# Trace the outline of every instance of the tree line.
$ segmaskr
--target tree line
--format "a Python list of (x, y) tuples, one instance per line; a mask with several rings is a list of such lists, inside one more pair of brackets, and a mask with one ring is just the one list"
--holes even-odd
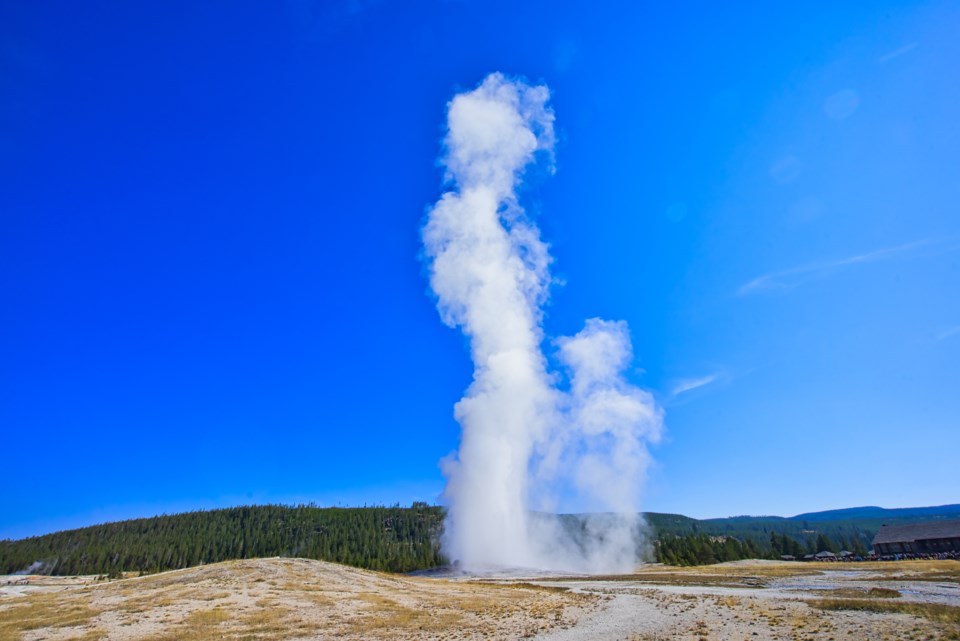
[(766, 541), (748, 537), (738, 538), (727, 535), (695, 534), (675, 535), (659, 533), (654, 543), (654, 554), (658, 562), (679, 566), (701, 565), (748, 559), (777, 559), (786, 555), (799, 558), (805, 555), (826, 551), (836, 554), (845, 550), (856, 556), (866, 556), (868, 552), (860, 538), (847, 539), (840, 536), (836, 541), (823, 532), (812, 534), (799, 540), (789, 535), (772, 531)]
[[(444, 518), (443, 508), (415, 502), (411, 507), (320, 508), (312, 505), (288, 506), (250, 506), (153, 517), (105, 524), (13, 541), (0, 541), (0, 573), (29, 572), (62, 575), (93, 574), (118, 575), (123, 572), (151, 573), (228, 560), (279, 556), (318, 559), (379, 571), (407, 572), (440, 566), (447, 562), (438, 546)], [(652, 545), (644, 548), (650, 560), (676, 565), (698, 565), (752, 558), (776, 558), (789, 554), (797, 557), (826, 550), (836, 553), (844, 549), (863, 556), (874, 533), (859, 528), (856, 523), (816, 524), (818, 529), (782, 520), (733, 518), (709, 522), (676, 515), (646, 514)], [(576, 531), (576, 522), (566, 525)], [(580, 517), (567, 515), (566, 521)]]
[(437, 566), (443, 563), (439, 548), (439, 534), (443, 517), (442, 508), (416, 502), (412, 507), (325, 508), (303, 505), (294, 507), (274, 506), (252, 506), (168, 515), (105, 524), (13, 541), (0, 541), (0, 573), (12, 574), (29, 568), (32, 573), (63, 575), (92, 574), (118, 575), (122, 571), (149, 573), (229, 560), (280, 556), (308, 558), (336, 562), (372, 570), (405, 572)]

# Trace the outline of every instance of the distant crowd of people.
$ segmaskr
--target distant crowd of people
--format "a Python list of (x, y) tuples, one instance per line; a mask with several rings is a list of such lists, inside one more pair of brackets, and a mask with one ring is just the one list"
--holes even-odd
[(897, 560), (960, 560), (960, 552), (955, 551), (949, 552), (927, 553), (910, 553), (890, 555), (885, 555), (879, 556), (873, 555), (870, 560), (894, 561)]
[[(927, 553), (908, 553), (888, 555), (879, 555), (873, 554), (864, 556), (858, 555), (838, 556), (815, 559), (818, 561), (837, 562), (889, 561), (908, 560), (960, 560), (960, 552), (956, 551), (949, 552)], [(804, 560), (813, 560), (809, 559), (804, 558)]]

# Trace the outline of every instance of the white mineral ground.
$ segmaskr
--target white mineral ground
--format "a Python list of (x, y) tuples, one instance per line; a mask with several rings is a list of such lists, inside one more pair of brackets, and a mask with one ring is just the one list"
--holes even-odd
[[(633, 574), (620, 576), (552, 576), (489, 572), (482, 576), (414, 577), (369, 572), (324, 562), (300, 559), (260, 559), (229, 562), (123, 580), (98, 581), (93, 577), (0, 577), (0, 641), (136, 640), (265, 639), (515, 639), (722, 640), (960, 639), (960, 563), (953, 561), (846, 564), (814, 564), (750, 561), (693, 568), (642, 566)], [(815, 606), (827, 600), (851, 599), (907, 611), (825, 610)]]

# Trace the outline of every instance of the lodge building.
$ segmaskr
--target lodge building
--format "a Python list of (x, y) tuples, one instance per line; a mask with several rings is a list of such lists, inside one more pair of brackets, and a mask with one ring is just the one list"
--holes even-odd
[(898, 525), (883, 525), (873, 540), (874, 553), (881, 556), (901, 554), (933, 554), (945, 552), (960, 552), (960, 520), (952, 520)]

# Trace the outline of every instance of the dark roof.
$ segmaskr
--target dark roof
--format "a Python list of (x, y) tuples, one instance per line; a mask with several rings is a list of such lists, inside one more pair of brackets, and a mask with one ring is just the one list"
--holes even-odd
[(960, 520), (952, 520), (898, 525), (883, 525), (873, 540), (873, 545), (890, 543), (911, 542), (920, 540), (953, 538), (960, 538)]

